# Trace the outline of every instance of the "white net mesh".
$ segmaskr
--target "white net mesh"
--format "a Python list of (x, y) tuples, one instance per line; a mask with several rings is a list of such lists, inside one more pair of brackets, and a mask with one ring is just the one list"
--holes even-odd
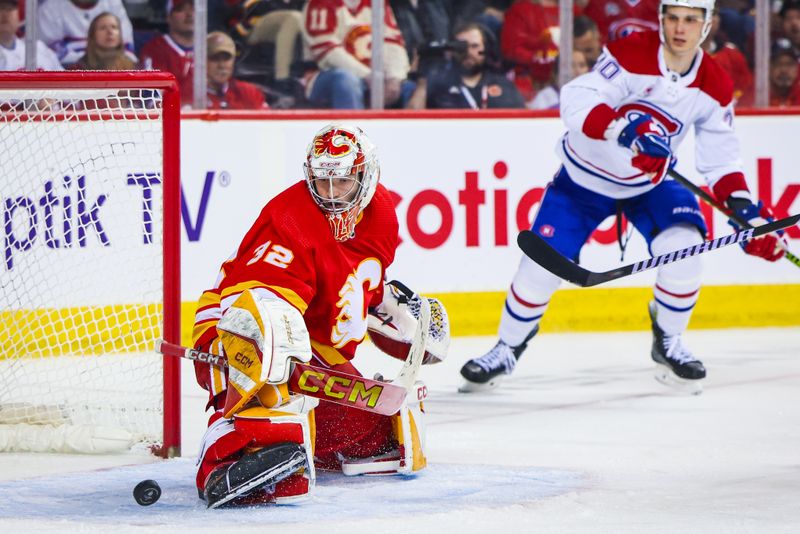
[[(162, 360), (152, 349), (161, 333), (163, 302), (162, 191), (161, 185), (162, 147), (161, 94), (156, 90), (45, 90), (29, 91), (0, 90), (0, 256), (0, 424), (8, 434), (22, 424), (48, 428), (63, 426), (97, 429), (125, 448), (137, 443), (156, 444), (162, 441), (163, 409)], [(0, 449), (47, 450), (53, 446), (17, 444), (0, 432)]]

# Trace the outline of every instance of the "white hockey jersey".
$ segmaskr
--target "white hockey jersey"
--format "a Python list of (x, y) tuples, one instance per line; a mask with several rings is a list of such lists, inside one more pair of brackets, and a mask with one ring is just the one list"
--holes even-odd
[(128, 53), (133, 51), (133, 28), (124, 6), (122, 0), (99, 0), (93, 6), (86, 8), (77, 6), (69, 0), (46, 0), (39, 6), (39, 38), (48, 46), (55, 51), (63, 66), (67, 66), (77, 62), (85, 53), (88, 31), (91, 21), (101, 13), (108, 12), (117, 16), (120, 20), (120, 26), (123, 42)]
[[(0, 71), (10, 71), (25, 70), (25, 62), (26, 48), (24, 39), (15, 38), (11, 47), (7, 47), (0, 45)], [(47, 47), (43, 42), (37, 41), (36, 67), (38, 70), (53, 71), (63, 70), (63, 68), (54, 52)]]
[[(335, 68), (341, 68), (363, 78), (370, 74), (372, 36), (371, 25), (372, 15), (371, 0), (309, 0), (304, 8), (303, 14), (304, 18), (303, 35), (317, 64), (324, 70)], [(384, 46), (384, 68), (387, 78), (406, 80), (409, 69), (409, 60), (402, 37), (388, 1), (385, 3)]]
[(560, 110), (568, 131), (558, 142), (557, 151), (570, 177), (581, 186), (612, 198), (627, 198), (641, 194), (655, 187), (646, 174), (631, 165), (632, 151), (618, 144), (617, 139), (603, 139), (611, 110), (606, 113), (592, 113), (599, 106), (607, 105), (620, 115), (632, 120), (644, 113), (650, 114), (668, 140), (674, 154), (692, 125), (696, 136), (696, 167), (712, 187), (723, 177), (737, 177), (725, 181), (735, 183), (734, 189), (745, 188), (741, 167), (739, 142), (734, 132), (732, 103), (733, 85), (728, 75), (703, 51), (699, 51), (689, 71), (683, 75), (670, 71), (666, 65), (658, 32), (640, 32), (609, 44), (593, 70), (573, 80), (562, 88)]

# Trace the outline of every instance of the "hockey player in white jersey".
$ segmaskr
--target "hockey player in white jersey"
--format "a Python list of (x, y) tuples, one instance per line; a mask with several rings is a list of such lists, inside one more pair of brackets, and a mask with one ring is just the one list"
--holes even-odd
[[(672, 155), (693, 125), (696, 137), (696, 164), (718, 200), (753, 225), (763, 224), (772, 215), (750, 194), (741, 168), (739, 144), (733, 128), (732, 81), (699, 46), (709, 33), (714, 0), (661, 0), (659, 11), (660, 31), (637, 33), (609, 44), (593, 70), (562, 87), (560, 112), (568, 131), (556, 145), (562, 164), (546, 191), (531, 229), (567, 258), (578, 261), (580, 250), (594, 229), (610, 215), (623, 213), (645, 239), (653, 256), (701, 243), (707, 230), (695, 196), (678, 183), (665, 177), (674, 159)], [(682, 342), (682, 335), (687, 326), (701, 286), (701, 260), (697, 256), (659, 267), (649, 311), (653, 330), (652, 358), (656, 363), (656, 379), (698, 394), (707, 372), (703, 365)], [(460, 391), (474, 391), (495, 387), (504, 374), (510, 374), (530, 339), (537, 333), (540, 321), (561, 280), (524, 256), (511, 284), (502, 313), (498, 343), (485, 355), (468, 361), (460, 371), (466, 381)], [(782, 257), (781, 236), (769, 234), (743, 244), (745, 252), (773, 261)]]

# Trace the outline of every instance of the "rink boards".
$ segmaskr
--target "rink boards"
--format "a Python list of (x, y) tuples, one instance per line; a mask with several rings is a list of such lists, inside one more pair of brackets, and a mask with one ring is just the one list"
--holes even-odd
[[(395, 197), (402, 242), (389, 274), (422, 292), (439, 296), (446, 302), (456, 335), (492, 333), (496, 326), (506, 290), (521, 255), (514, 242), (519, 229), (527, 228), (546, 185), (559, 166), (554, 148), (564, 129), (555, 114), (510, 111), (477, 116), (471, 113), (352, 113), (345, 118), (362, 126), (379, 148), (383, 183)], [(307, 143), (315, 131), (336, 116), (310, 112), (260, 113), (185, 113), (181, 124), (182, 234), (182, 288), (184, 342), (187, 338), (197, 296), (214, 282), (219, 266), (231, 253), (266, 201), (290, 184), (302, 179), (302, 163)], [(746, 256), (735, 246), (705, 255), (705, 285), (691, 326), (710, 327), (800, 324), (800, 269), (785, 260), (772, 264)], [(792, 148), (800, 130), (797, 113), (774, 115), (754, 114), (736, 118), (745, 172), (752, 189), (780, 215), (800, 212), (800, 153)], [(599, 288), (578, 290), (567, 286), (556, 294), (543, 324), (549, 330), (607, 330), (648, 328), (645, 310), (655, 273), (642, 273)], [(608, 219), (583, 250), (582, 263), (592, 270), (608, 270), (621, 264), (613, 220)], [(678, 171), (702, 184), (694, 170), (694, 144), (691, 135), (678, 151)], [(122, 237), (134, 249), (143, 246), (141, 222), (142, 198), (130, 202), (137, 231)], [(648, 256), (643, 240), (634, 232), (623, 262), (630, 263)], [(31, 254), (63, 255), (40, 238), (40, 250), (17, 251), (6, 238), (4, 250), (13, 251), (15, 260)], [(722, 216), (705, 210), (713, 238), (731, 232)], [(796, 254), (800, 248), (800, 228), (789, 231), (790, 243)], [(124, 297), (124, 284), (112, 305), (141, 305)], [(123, 185), (129, 172), (140, 172), (141, 162), (131, 162), (131, 169), (119, 169)], [(78, 305), (110, 305), (105, 289), (102, 302), (79, 302)], [(69, 252), (71, 257), (85, 253), (78, 246)], [(4, 190), (4, 197), (15, 198), (21, 193)], [(124, 187), (142, 196), (135, 186)], [(94, 289), (105, 288), (106, 284), (94, 283)], [(102, 214), (113, 213), (108, 204)]]
[[(345, 118), (360, 125), (379, 148), (383, 182), (395, 196), (402, 242), (389, 273), (420, 291), (441, 296), (448, 306), (456, 335), (491, 333), (496, 327), (505, 291), (521, 257), (514, 240), (519, 230), (528, 227), (544, 188), (559, 166), (554, 147), (564, 129), (553, 113), (499, 112), (478, 118), (471, 114), (421, 112), (417, 115), (369, 112)], [(336, 117), (309, 113), (291, 113), (286, 115), (189, 113), (182, 120), (182, 170), (184, 230), (182, 248), (183, 269), (184, 333), (191, 321), (192, 301), (215, 279), (219, 264), (231, 254), (267, 199), (301, 178), (306, 145), (316, 130)], [(746, 256), (736, 246), (705, 255), (705, 285), (691, 326), (710, 327), (800, 324), (800, 269), (786, 260), (773, 264)], [(751, 189), (779, 212), (800, 213), (800, 153), (792, 148), (800, 130), (797, 114), (755, 115), (736, 117), (744, 169)], [(543, 326), (551, 330), (603, 330), (648, 328), (645, 310), (655, 273), (642, 273), (600, 288), (557, 292)], [(592, 270), (609, 269), (621, 264), (613, 219), (608, 219), (582, 252), (582, 263)], [(678, 171), (703, 185), (694, 169), (694, 140), (691, 134), (678, 151)], [(643, 239), (634, 232), (623, 262), (628, 263), (648, 257)], [(732, 232), (722, 215), (705, 210), (713, 238)], [(800, 250), (800, 227), (789, 232), (794, 251)]]

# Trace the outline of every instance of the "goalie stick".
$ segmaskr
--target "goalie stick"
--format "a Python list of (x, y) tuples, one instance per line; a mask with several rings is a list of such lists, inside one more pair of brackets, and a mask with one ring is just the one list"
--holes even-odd
[(756, 227), (747, 228), (735, 233), (695, 245), (604, 272), (595, 272), (585, 269), (562, 255), (537, 234), (529, 230), (523, 230), (518, 236), (518, 245), (527, 256), (550, 272), (563, 279), (582, 287), (587, 287), (600, 284), (706, 252), (795, 225), (800, 219), (800, 214), (792, 216)]
[[(419, 315), (417, 319), (417, 323), (413, 340), (404, 364), (394, 382), (396, 382), (405, 387), (410, 394), (415, 392), (419, 393), (416, 389), (416, 378), (424, 358), (425, 354), (431, 319), (431, 311), (430, 304), (427, 298), (423, 296), (418, 296), (420, 303)], [(423, 399), (418, 396), (418, 401)]]
[[(395, 415), (404, 404), (407, 394), (413, 395), (422, 401), (428, 393), (422, 384), (416, 385), (412, 379), (410, 386), (405, 383), (396, 384), (348, 374), (333, 370), (294, 361), (288, 384), (290, 391), (350, 407), (385, 415)], [(156, 343), (156, 351), (164, 355), (180, 357), (213, 365), (223, 368), (228, 368), (228, 362), (224, 357), (170, 343), (159, 339)], [(419, 366), (414, 362), (409, 363), (417, 344), (415, 335), (415, 342), (403, 369)], [(424, 346), (420, 352), (424, 356)], [(404, 375), (402, 370), (398, 380)], [(414, 379), (417, 371), (413, 371)], [(419, 354), (418, 359), (423, 359)]]
[[(753, 227), (748, 222), (734, 213), (731, 213), (712, 196), (704, 190), (676, 171), (671, 168), (667, 174), (680, 183), (708, 204), (723, 213), (732, 221), (741, 227), (746, 229)], [(800, 258), (789, 251), (785, 245), (781, 243), (785, 253), (784, 258), (785, 258), (800, 268)]]

